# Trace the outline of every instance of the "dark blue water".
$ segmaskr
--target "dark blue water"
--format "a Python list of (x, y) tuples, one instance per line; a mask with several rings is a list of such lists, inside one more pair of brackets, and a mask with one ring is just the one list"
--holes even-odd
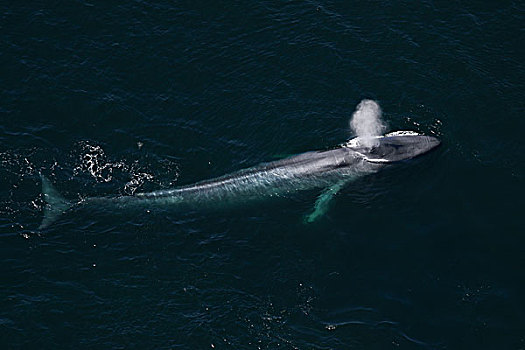
[[(322, 349), (524, 349), (525, 343), (524, 131), (525, 103), (525, 5), (518, 1), (387, 2), (277, 1), (240, 2), (192, 1), (74, 1), (0, 3), (0, 272), (0, 340), (3, 348)], [(302, 193), (290, 200), (278, 200), (232, 211), (175, 213), (160, 209), (135, 213), (83, 210), (68, 212), (46, 230), (38, 231), (44, 205), (39, 174), (43, 172), (70, 201), (94, 196), (130, 194), (188, 184), (291, 154), (333, 147), (351, 137), (347, 120), (363, 97), (379, 101), (390, 130), (408, 129), (440, 137), (443, 146), (426, 156), (350, 183), (335, 199), (326, 216), (308, 226), (301, 219), (311, 209), (319, 192)]]

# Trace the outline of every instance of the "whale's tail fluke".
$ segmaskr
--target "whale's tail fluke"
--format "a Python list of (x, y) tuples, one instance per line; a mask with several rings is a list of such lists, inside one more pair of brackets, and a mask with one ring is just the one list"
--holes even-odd
[(44, 217), (40, 226), (39, 225), (39, 229), (43, 229), (47, 227), (55, 221), (56, 221), (58, 217), (73, 205), (61, 195), (55, 188), (51, 183), (50, 180), (41, 174), (42, 188), (43, 196), (46, 203), (44, 209)]

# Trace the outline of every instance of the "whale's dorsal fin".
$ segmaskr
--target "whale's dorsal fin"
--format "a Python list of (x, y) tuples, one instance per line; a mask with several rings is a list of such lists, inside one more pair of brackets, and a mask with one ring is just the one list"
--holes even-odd
[(341, 190), (348, 181), (349, 180), (342, 180), (325, 189), (319, 196), (314, 205), (314, 209), (310, 214), (305, 215), (304, 220), (305, 223), (311, 223), (315, 221), (320, 217), (324, 215), (328, 210), (331, 199)]

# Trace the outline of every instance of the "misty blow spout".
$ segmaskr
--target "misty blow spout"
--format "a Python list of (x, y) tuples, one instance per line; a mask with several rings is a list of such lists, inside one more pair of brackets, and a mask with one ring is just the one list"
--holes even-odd
[(382, 116), (382, 112), (379, 105), (376, 101), (365, 99), (360, 102), (352, 116), (350, 123), (350, 126), (355, 135), (361, 140), (361, 144), (368, 147), (377, 146), (377, 136), (383, 135), (386, 129), (386, 125), (381, 118)]

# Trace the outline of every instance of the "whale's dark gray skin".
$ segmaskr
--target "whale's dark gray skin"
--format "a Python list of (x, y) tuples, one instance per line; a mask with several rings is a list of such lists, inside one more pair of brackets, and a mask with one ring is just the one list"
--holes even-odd
[(316, 202), (314, 211), (305, 217), (305, 222), (312, 222), (326, 212), (329, 201), (346, 183), (358, 177), (378, 171), (388, 164), (410, 159), (425, 153), (438, 146), (441, 142), (433, 137), (407, 132), (397, 132), (366, 140), (355, 138), (335, 149), (324, 151), (314, 151), (263, 164), (214, 179), (172, 189), (143, 193), (138, 193), (133, 196), (105, 197), (94, 197), (75, 203), (71, 203), (58, 194), (48, 179), (42, 176), (42, 186), (46, 204), (41, 229), (47, 227), (65, 211), (74, 206), (86, 205), (107, 206), (119, 208), (148, 207), (157, 205), (168, 206), (183, 210), (187, 208), (217, 207), (250, 201), (273, 196), (285, 196), (290, 193), (310, 189), (321, 188), (325, 189)]

